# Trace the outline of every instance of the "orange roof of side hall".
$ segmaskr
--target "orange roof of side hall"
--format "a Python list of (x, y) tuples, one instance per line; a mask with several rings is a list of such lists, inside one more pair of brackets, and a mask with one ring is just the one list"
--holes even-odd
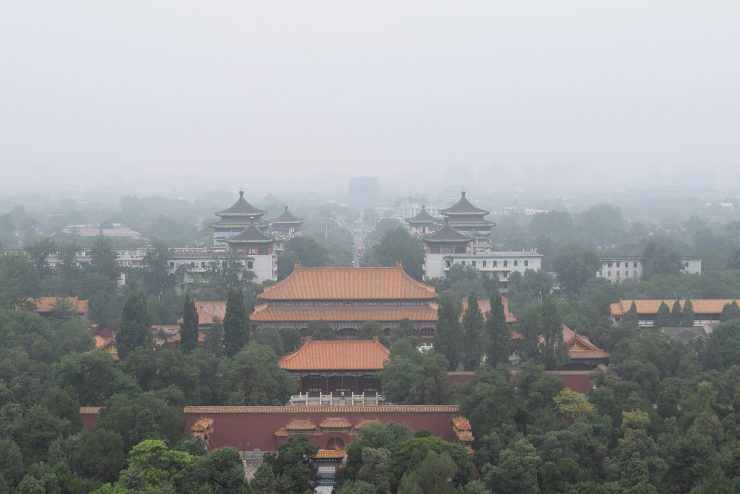
[(309, 340), (298, 350), (281, 358), (279, 362), (279, 367), (284, 370), (293, 371), (336, 370), (350, 371), (355, 370), (381, 370), (390, 353), (388, 349), (376, 340), (331, 340), (325, 341)]
[[(505, 323), (513, 323), (517, 321), (517, 320), (514, 314), (510, 312), (507, 298), (502, 297), (502, 304), (504, 309), (505, 319)], [(490, 299), (479, 299), (478, 302), (480, 310), (484, 317), (486, 317), (490, 311)], [(463, 298), (462, 303), (462, 308), (460, 316), (460, 320), (462, 320), (464, 313), (468, 306), (468, 302), (467, 298)]]
[[(657, 314), (659, 307), (663, 302), (671, 309), (676, 299), (620, 299), (620, 301), (615, 303), (610, 304), (610, 311), (612, 316), (621, 316), (626, 314), (630, 309), (634, 301), (638, 314)], [(721, 314), (724, 306), (736, 300), (740, 305), (740, 299), (690, 299), (694, 313), (705, 314)], [(679, 303), (682, 310), (685, 303), (685, 299), (680, 299)]]
[(257, 298), (266, 301), (299, 300), (395, 300), (403, 299), (420, 300), (432, 300), (437, 298), (436, 291), (433, 287), (420, 282), (405, 273), (400, 263), (393, 267), (376, 267), (366, 268), (344, 267), (302, 267), (298, 262), (292, 274), (283, 280), (265, 289)]
[(32, 298), (28, 300), (33, 305), (38, 313), (49, 313), (66, 304), (67, 306), (73, 313), (82, 315), (86, 313), (88, 309), (88, 301), (77, 297), (60, 297), (46, 296), (44, 297)]

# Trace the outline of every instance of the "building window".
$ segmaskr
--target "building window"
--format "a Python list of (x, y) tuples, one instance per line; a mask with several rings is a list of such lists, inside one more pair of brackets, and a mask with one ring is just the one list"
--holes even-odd
[(610, 277), (611, 277), (611, 271), (608, 271), (607, 276)]
[(524, 260), (524, 265), (525, 267), (529, 266), (529, 262), (528, 260)]
[(482, 267), (485, 268), (487, 264), (487, 262), (488, 261), (484, 260), (482, 262)]
[(629, 272), (627, 271), (625, 271), (625, 277), (629, 277)]
[(638, 276), (638, 272), (636, 271), (634, 271), (633, 274), (634, 277), (637, 277)]
[(464, 261), (461, 261), (461, 265), (464, 266), (466, 265), (466, 261), (462, 260)]
[(492, 267), (497, 267), (497, 260), (493, 260), (492, 263)]
[(608, 262), (608, 267), (611, 268), (612, 266), (612, 262)]
[(514, 260), (513, 263), (513, 264), (515, 267), (518, 266), (518, 260)]
[(247, 262), (247, 268), (251, 270), (252, 268), (253, 270), (253, 261), (249, 260)]
[(633, 264), (633, 267), (636, 268), (637, 268), (637, 264), (636, 260)]
[(619, 268), (620, 266), (620, 262), (616, 262), (616, 267)]
[(508, 265), (508, 260), (504, 260), (503, 263), (503, 267), (507, 267)]
[(477, 260), (476, 262), (474, 259), (471, 263), (474, 268), (476, 265)]
[(201, 268), (206, 268), (206, 263), (207, 262), (203, 261), (201, 263)]
[(449, 259), (445, 259), (445, 266), (446, 268), (450, 268), (451, 264)]
[(170, 263), (169, 261), (169, 264), (170, 268), (174, 268), (175, 264), (175, 263), (171, 261)]

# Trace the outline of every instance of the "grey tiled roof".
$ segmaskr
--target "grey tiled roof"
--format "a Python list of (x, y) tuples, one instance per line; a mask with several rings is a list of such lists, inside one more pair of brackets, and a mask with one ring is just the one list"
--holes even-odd
[(465, 195), (466, 193), (464, 191), (461, 193), (461, 197), (455, 204), (448, 208), (444, 209), (440, 211), (445, 216), (449, 215), (466, 214), (478, 214), (482, 216), (488, 215), (491, 212), (489, 211), (478, 208), (470, 203), (467, 199)]
[(410, 224), (415, 223), (430, 223), (435, 224), (439, 223), (442, 219), (433, 217), (426, 209), (423, 204), (421, 211), (416, 215), (412, 217), (406, 219), (405, 221)]
[(270, 220), (271, 223), (302, 223), (303, 220), (294, 216), (288, 209), (288, 206), (286, 205), (283, 213), (274, 219)]
[(423, 241), (428, 242), (468, 242), (472, 240), (472, 238), (456, 230), (446, 221), (440, 229), (433, 233), (423, 237)]
[(228, 243), (251, 242), (259, 242), (263, 243), (274, 242), (274, 238), (266, 234), (261, 231), (253, 224), (243, 230), (242, 232), (235, 236), (228, 239)]
[(253, 206), (244, 198), (244, 191), (239, 191), (240, 198), (230, 207), (224, 210), (217, 212), (216, 215), (221, 216), (245, 215), (250, 216), (260, 216), (264, 214), (264, 211)]

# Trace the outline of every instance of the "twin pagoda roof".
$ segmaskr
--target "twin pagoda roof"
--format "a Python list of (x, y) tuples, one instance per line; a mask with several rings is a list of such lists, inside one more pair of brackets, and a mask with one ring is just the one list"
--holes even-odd
[[(466, 232), (470, 229), (480, 229), (487, 230), (493, 224), (483, 218), (491, 212), (474, 206), (466, 197), (466, 193), (462, 190), (460, 199), (453, 205), (440, 211), (444, 218), (444, 222), (438, 230), (421, 238), (426, 242), (445, 242), (456, 243), (473, 241), (473, 237), (459, 231), (455, 226)], [(422, 211), (414, 217), (407, 219), (408, 224), (426, 224), (430, 223), (439, 224), (439, 220), (429, 214), (422, 205)]]
[(245, 242), (272, 243), (275, 239), (261, 230), (269, 224), (301, 224), (303, 220), (295, 216), (289, 211), (287, 205), (279, 216), (272, 220), (265, 221), (262, 218), (266, 211), (257, 208), (248, 202), (244, 197), (244, 190), (239, 190), (239, 197), (235, 203), (227, 209), (214, 213), (221, 218), (214, 226), (225, 227), (243, 227), (244, 229), (237, 235), (229, 239), (229, 242)]

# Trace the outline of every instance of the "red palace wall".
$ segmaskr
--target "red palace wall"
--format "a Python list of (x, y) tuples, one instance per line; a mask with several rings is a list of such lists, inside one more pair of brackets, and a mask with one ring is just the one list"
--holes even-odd
[[(318, 427), (323, 420), (329, 418), (344, 418), (355, 428), (362, 421), (378, 420), (384, 422), (397, 422), (405, 424), (412, 430), (427, 429), (434, 435), (449, 441), (455, 441), (456, 437), (452, 427), (451, 418), (458, 415), (457, 406), (451, 405), (443, 405), (395, 406), (338, 406), (334, 407), (300, 406), (249, 407), (243, 406), (228, 407), (204, 406), (185, 407), (184, 412), (187, 432), (198, 419), (206, 417), (213, 420), (212, 427), (213, 432), (209, 436), (212, 447), (231, 446), (240, 451), (248, 451), (258, 449), (265, 451), (275, 451), (278, 445), (284, 442), (286, 438), (276, 438), (275, 432), (294, 420), (309, 420)], [(345, 445), (352, 441), (352, 435), (346, 432), (322, 431), (318, 428), (316, 433), (306, 435), (313, 444), (322, 449), (327, 449), (327, 443), (332, 438), (340, 438)]]

